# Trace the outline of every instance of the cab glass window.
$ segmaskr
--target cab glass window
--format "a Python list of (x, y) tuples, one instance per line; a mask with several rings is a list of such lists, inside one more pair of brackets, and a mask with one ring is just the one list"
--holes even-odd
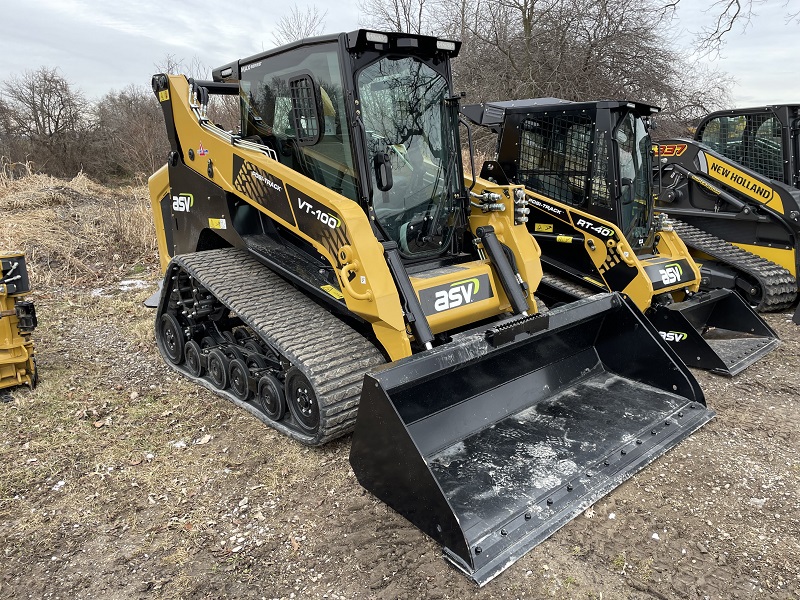
[[(350, 132), (346, 124), (345, 104), (337, 44), (327, 44), (290, 51), (243, 67), (240, 82), (240, 95), (242, 106), (242, 136), (272, 149), (280, 162), (323, 185), (353, 200), (357, 199), (357, 178), (354, 166)], [(317, 109), (310, 104), (312, 95), (312, 82), (319, 86), (318, 94), (324, 122), (316, 123)]]

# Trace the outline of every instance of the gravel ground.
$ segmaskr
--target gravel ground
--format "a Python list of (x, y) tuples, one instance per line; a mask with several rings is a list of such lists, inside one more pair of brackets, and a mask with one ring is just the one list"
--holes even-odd
[(349, 437), (319, 449), (308, 449), (280, 436), (244, 412), (177, 377), (163, 365), (154, 348), (151, 331), (152, 313), (139, 304), (149, 291), (115, 293), (113, 284), (107, 294), (65, 290), (39, 291), (36, 299), (42, 325), (36, 333), (42, 382), (35, 391), (15, 390), (2, 409), (0, 541), (2, 547), (0, 593), (7, 598), (458, 598), (466, 595), (478, 598), (797, 598), (800, 585), (798, 399), (800, 333), (785, 314), (767, 316), (784, 340), (782, 346), (735, 379), (726, 379), (696, 371), (709, 403), (719, 413), (713, 421), (578, 517), (481, 590), (446, 564), (437, 545), (359, 487), (348, 465)]

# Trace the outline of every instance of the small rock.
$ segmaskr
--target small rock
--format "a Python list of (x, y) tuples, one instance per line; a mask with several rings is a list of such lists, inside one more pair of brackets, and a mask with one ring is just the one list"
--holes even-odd
[(136, 400), (139, 396), (138, 392), (134, 391), (130, 393), (130, 400)]
[(708, 550), (702, 543), (698, 542), (697, 541), (696, 545), (699, 551), (704, 554), (709, 552), (708, 551)]
[(763, 508), (764, 505), (767, 499), (767, 498), (751, 498), (750, 497), (749, 504), (754, 506), (760, 509)]
[(657, 541), (660, 540), (660, 537), (658, 533), (653, 533), (651, 537), (653, 537), (651, 538)]

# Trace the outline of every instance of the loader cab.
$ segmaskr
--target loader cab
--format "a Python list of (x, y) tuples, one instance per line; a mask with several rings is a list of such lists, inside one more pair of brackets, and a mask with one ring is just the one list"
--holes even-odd
[(648, 130), (649, 117), (659, 109), (638, 103), (609, 101), (578, 103), (552, 98), (503, 102), (464, 107), (464, 114), (476, 123), (489, 127), (498, 134), (497, 157), (502, 170), (512, 181), (522, 184), (545, 197), (617, 225), (635, 250), (651, 248), (654, 240), (651, 170), (652, 165), (651, 142)]
[(708, 115), (699, 123), (694, 138), (724, 156), (768, 178), (797, 187), (800, 180), (800, 162), (798, 155), (800, 144), (798, 133), (800, 129), (800, 105), (778, 105), (772, 106), (719, 111)]
[(431, 37), (360, 30), (351, 33), (319, 37), (288, 45), (214, 70), (215, 79), (240, 82), (241, 132), (243, 138), (265, 145), (277, 160), (339, 194), (359, 203), (371, 218), (382, 239), (396, 242), (405, 262), (438, 260), (458, 254), (466, 218), (458, 123), (458, 106), (451, 89), (450, 59), (457, 55), (460, 43)]

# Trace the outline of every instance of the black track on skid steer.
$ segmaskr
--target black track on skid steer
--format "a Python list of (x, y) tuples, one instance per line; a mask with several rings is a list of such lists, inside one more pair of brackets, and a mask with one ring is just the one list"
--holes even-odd
[(673, 227), (687, 247), (700, 251), (743, 275), (745, 279), (754, 284), (755, 293), (747, 295), (759, 312), (774, 312), (784, 310), (791, 306), (797, 296), (797, 282), (794, 276), (786, 269), (764, 258), (742, 249), (724, 240), (677, 219), (671, 219)]
[[(574, 517), (714, 417), (694, 377), (638, 309), (618, 294), (602, 294), (550, 310), (546, 316), (525, 317), (488, 330), (476, 329), (454, 337), (450, 343), (379, 368), (366, 375), (350, 456), (352, 468), (362, 485), (444, 546), (447, 559), (482, 586)], [(550, 319), (545, 328), (528, 326), (531, 319)]]
[[(175, 256), (167, 269), (156, 321), (158, 347), (165, 360), (172, 368), (248, 411), (269, 425), (289, 436), (309, 445), (319, 445), (350, 432), (354, 427), (364, 373), (386, 361), (378, 349), (364, 337), (256, 260), (245, 250), (228, 248)], [(201, 361), (205, 364), (209, 354), (215, 347), (231, 358), (242, 355), (251, 366), (247, 384), (251, 391), (247, 400), (237, 397), (229, 388), (221, 389), (213, 384), (208, 375), (193, 376), (184, 360), (172, 361), (158, 330), (163, 314), (175, 315), (185, 335), (184, 342), (210, 340), (203, 349)], [(269, 375), (282, 383), (291, 367), (298, 368), (313, 386), (320, 406), (320, 426), (314, 433), (302, 428), (290, 409), (280, 420), (272, 420), (262, 409), (257, 397), (258, 383), (262, 376)], [(246, 332), (238, 337), (222, 334), (226, 331)], [(252, 352), (258, 346), (262, 352)]]

